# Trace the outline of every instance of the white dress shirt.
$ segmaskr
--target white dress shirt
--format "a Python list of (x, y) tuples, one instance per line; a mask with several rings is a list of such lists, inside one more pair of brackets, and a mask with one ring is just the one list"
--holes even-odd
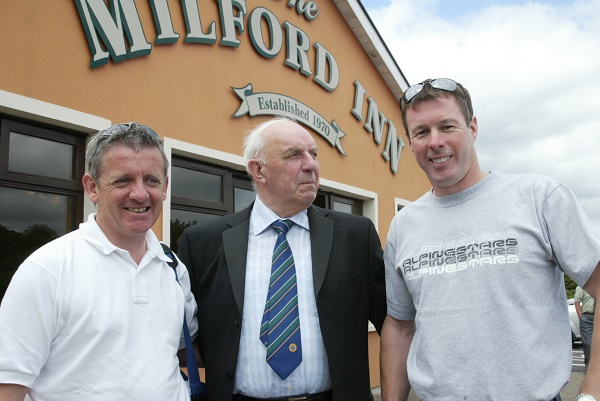
[(266, 348), (260, 339), (260, 328), (270, 281), (272, 255), (277, 236), (276, 232), (271, 226), (272, 222), (281, 218), (260, 201), (257, 195), (250, 219), (246, 273), (245, 291), (241, 338), (235, 378), (234, 393), (260, 398), (273, 398), (322, 392), (331, 388), (328, 363), (320, 328), (313, 283), (309, 222), (306, 210), (290, 218), (294, 223), (287, 235), (287, 239), (293, 253), (296, 269), (302, 350), (302, 363), (283, 381), (266, 362)]

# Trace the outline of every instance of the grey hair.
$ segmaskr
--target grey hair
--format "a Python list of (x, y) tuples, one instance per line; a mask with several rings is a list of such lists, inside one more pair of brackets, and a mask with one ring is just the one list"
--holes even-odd
[(261, 164), (266, 165), (268, 149), (265, 148), (264, 133), (270, 126), (278, 122), (285, 121), (295, 122), (295, 120), (291, 118), (283, 116), (277, 116), (277, 117), (257, 125), (251, 130), (246, 133), (243, 144), (244, 153), (243, 154), (246, 170), (250, 173), (248, 167), (250, 160), (257, 159)]
[(163, 142), (156, 132), (149, 127), (132, 122), (125, 124), (117, 124), (97, 133), (92, 137), (87, 145), (86, 152), (86, 161), (88, 172), (93, 180), (97, 181), (101, 173), (102, 161), (103, 157), (110, 148), (117, 146), (124, 146), (131, 149), (136, 152), (149, 148), (155, 148), (160, 151), (163, 161), (163, 169), (165, 177), (168, 171), (169, 163), (164, 151)]

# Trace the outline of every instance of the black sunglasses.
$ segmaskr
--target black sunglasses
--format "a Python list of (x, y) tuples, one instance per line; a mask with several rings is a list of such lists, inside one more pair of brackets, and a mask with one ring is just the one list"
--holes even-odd
[(108, 128), (100, 133), (100, 140), (103, 140), (115, 134), (128, 131), (130, 129), (140, 129), (142, 130), (151, 136), (161, 141), (160, 137), (154, 130), (147, 126), (133, 122), (128, 123), (123, 123), (114, 125)]
[(413, 85), (406, 90), (401, 100), (400, 106), (410, 103), (423, 89), (426, 84), (430, 84), (433, 88), (451, 92), (454, 92), (457, 88), (457, 83), (451, 79), (445, 78), (440, 78), (436, 79), (428, 79), (418, 84)]

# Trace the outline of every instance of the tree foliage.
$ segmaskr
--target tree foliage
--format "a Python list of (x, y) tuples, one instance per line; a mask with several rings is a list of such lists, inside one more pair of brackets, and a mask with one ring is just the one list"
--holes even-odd
[(565, 288), (567, 297), (569, 299), (574, 297), (575, 291), (577, 285), (569, 276), (565, 274), (564, 277)]

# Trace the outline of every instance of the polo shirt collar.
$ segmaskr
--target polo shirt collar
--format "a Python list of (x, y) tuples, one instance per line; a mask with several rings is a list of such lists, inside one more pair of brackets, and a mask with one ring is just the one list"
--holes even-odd
[[(126, 251), (111, 243), (95, 220), (97, 213), (93, 213), (89, 215), (87, 222), (80, 224), (79, 228), (83, 239), (90, 243), (104, 254), (107, 255), (113, 252), (120, 251)], [(165, 254), (158, 239), (152, 230), (148, 230), (145, 236), (147, 247), (147, 251), (144, 259), (148, 257), (152, 258), (156, 257), (165, 262), (169, 262), (171, 261)]]

